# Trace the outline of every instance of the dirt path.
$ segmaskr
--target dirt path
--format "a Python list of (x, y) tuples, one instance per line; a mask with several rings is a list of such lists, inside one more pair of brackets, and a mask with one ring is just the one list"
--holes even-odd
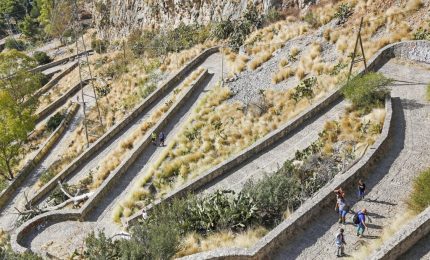
[[(393, 100), (393, 121), (395, 125), (393, 133), (393, 143), (391, 149), (384, 157), (365, 181), (368, 188), (368, 193), (364, 201), (356, 201), (355, 190), (347, 191), (347, 198), (352, 205), (353, 211), (366, 207), (372, 220), (363, 238), (357, 238), (355, 228), (351, 223), (345, 225), (347, 246), (346, 251), (347, 255), (356, 255), (361, 248), (380, 237), (384, 226), (390, 225), (397, 217), (403, 213), (406, 206), (405, 200), (410, 192), (413, 179), (423, 170), (429, 166), (430, 156), (430, 137), (427, 132), (430, 127), (430, 104), (425, 99), (425, 87), (430, 81), (430, 74), (428, 69), (410, 64), (404, 64), (396, 60), (391, 60), (379, 70), (385, 75), (396, 80), (391, 87)], [(298, 233), (283, 245), (273, 256), (277, 259), (335, 259), (335, 252), (334, 237), (341, 226), (337, 223), (337, 216), (333, 210), (334, 206), (321, 209), (321, 213), (317, 220), (304, 227), (302, 232)], [(351, 215), (347, 217), (348, 221)]]

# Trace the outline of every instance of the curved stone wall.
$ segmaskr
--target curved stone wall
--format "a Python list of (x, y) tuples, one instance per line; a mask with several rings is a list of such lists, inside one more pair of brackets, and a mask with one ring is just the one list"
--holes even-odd
[[(182, 258), (183, 259), (263, 259), (269, 257), (271, 251), (280, 244), (280, 241), (285, 241), (310, 220), (318, 213), (319, 208), (333, 202), (332, 190), (340, 186), (347, 187), (355, 183), (367, 173), (369, 168), (383, 155), (385, 150), (389, 148), (392, 109), (390, 98), (386, 103), (387, 115), (385, 119), (383, 131), (379, 139), (359, 161), (340, 178), (333, 182), (327, 185), (293, 213), (291, 217), (283, 222), (265, 236), (251, 248), (247, 249), (229, 248), (200, 253)], [(392, 44), (385, 47), (378, 51), (369, 62), (368, 71), (376, 71), (392, 58), (399, 58), (406, 59), (417, 62), (430, 63), (430, 41), (407, 41)], [(358, 74), (359, 76), (366, 71), (362, 70)]]

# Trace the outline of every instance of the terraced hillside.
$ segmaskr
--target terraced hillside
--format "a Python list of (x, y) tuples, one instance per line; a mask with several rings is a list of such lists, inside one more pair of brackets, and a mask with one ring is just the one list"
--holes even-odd
[[(0, 160), (0, 256), (22, 258), (27, 256), (58, 259), (330, 259), (335, 257), (334, 238), (340, 228), (345, 228), (345, 256), (357, 259), (427, 259), (429, 222), (427, 214), (410, 210), (415, 178), (428, 168), (430, 141), (428, 137), (430, 106), (428, 98), (430, 79), (430, 1), (357, 1), (323, 1), (297, 9), (288, 4), (272, 4), (280, 9), (266, 10), (267, 4), (241, 4), (240, 15), (217, 21), (195, 20), (201, 24), (182, 23), (165, 29), (155, 26), (133, 31), (129, 24), (125, 33), (114, 32), (111, 39), (105, 23), (114, 21), (116, 27), (124, 16), (110, 17), (109, 3), (102, 1), (94, 5), (95, 23), (100, 32), (92, 28), (86, 29), (76, 45), (74, 35), (64, 37), (50, 36), (48, 42), (23, 33), (18, 39), (32, 42), (25, 52), (30, 55), (43, 50), (52, 56), (51, 62), (25, 71), (51, 76), (24, 99), (33, 106), (23, 107), (32, 113), (34, 126), (23, 142), (13, 166), (15, 176), (8, 180)], [(355, 227), (348, 217), (345, 224), (338, 224), (338, 215), (333, 210), (336, 197), (333, 190), (343, 188), (350, 211), (348, 216), (363, 208), (367, 208), (369, 224), (363, 237), (355, 236)], [(366, 183), (367, 191), (364, 201), (355, 197), (358, 179)], [(79, 16), (66, 18), (82, 20), (90, 5), (84, 1), (78, 1)], [(52, 33), (42, 20), (32, 17), (47, 34)], [(86, 53), (81, 53), (82, 39), (93, 48)], [(2, 93), (14, 94), (5, 86)], [(83, 71), (90, 67), (92, 78)], [(14, 53), (8, 46), (2, 53)]]

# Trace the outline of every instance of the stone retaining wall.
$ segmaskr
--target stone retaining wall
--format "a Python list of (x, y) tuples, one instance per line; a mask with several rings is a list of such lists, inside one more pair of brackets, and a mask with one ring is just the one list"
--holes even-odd
[(57, 129), (50, 135), (48, 139), (44, 142), (36, 153), (35, 156), (26, 163), (23, 168), (17, 175), (14, 180), (10, 183), (8, 187), (0, 193), (0, 209), (11, 199), (14, 193), (24, 181), (31, 173), (49, 152), (54, 144), (57, 142), (67, 128), (70, 122), (78, 110), (79, 108), (79, 104), (74, 103), (68, 110), (64, 119)]
[[(165, 200), (167, 201), (173, 198), (182, 196), (188, 193), (196, 190), (228, 171), (239, 165), (243, 162), (271, 146), (290, 132), (301, 125), (306, 120), (318, 114), (338, 99), (340, 96), (340, 91), (334, 91), (325, 98), (306, 110), (284, 125), (234, 157), (229, 159), (217, 166), (210, 169), (197, 178), (183, 185), (169, 194), (161, 200), (157, 200), (154, 204), (149, 206), (144, 209), (146, 211), (150, 210), (154, 206)], [(426, 61), (430, 61), (430, 54), (422, 55), (420, 50), (425, 49), (429, 42), (423, 41), (413, 41), (411, 42), (404, 42), (390, 45), (385, 48), (381, 49), (369, 63), (368, 71), (375, 71), (387, 61), (402, 52), (402, 57), (421, 62)], [(126, 222), (130, 225), (134, 224), (142, 215), (142, 211), (130, 217)], [(362, 75), (365, 70), (361, 70), (357, 75)], [(412, 50), (410, 51), (402, 51), (404, 50)]]
[(64, 77), (68, 74), (75, 68), (77, 67), (78, 63), (79, 62), (73, 62), (71, 66), (64, 70), (57, 76), (51, 80), (44, 86), (34, 93), (35, 98), (36, 97), (40, 97), (40, 96), (48, 91), (54, 86)]
[[(318, 192), (309, 200), (296, 211), (292, 215), (291, 217), (283, 222), (261, 239), (251, 249), (240, 249), (234, 248), (220, 249), (208, 252), (204, 252), (186, 257), (184, 259), (262, 259), (269, 257), (270, 253), (286, 240), (297, 232), (301, 226), (305, 225), (316, 216), (321, 208), (334, 202), (332, 194), (332, 190), (340, 186), (348, 188), (369, 173), (371, 168), (389, 147), (390, 139), (390, 133), (393, 126), (391, 123), (392, 110), (391, 105), (391, 100), (387, 100), (386, 105), (387, 114), (385, 119), (383, 131), (379, 139), (364, 156), (361, 160), (338, 179), (330, 183), (324, 188)], [(376, 71), (381, 67), (389, 60), (396, 57), (413, 61), (418, 62), (430, 63), (430, 41), (408, 41), (389, 45), (378, 51), (369, 63), (368, 71)], [(364, 70), (361, 70), (358, 75), (364, 74)]]
[(86, 218), (90, 212), (111, 189), (112, 187), (117, 181), (129, 168), (136, 160), (147, 146), (151, 144), (151, 133), (159, 131), (168, 124), (169, 121), (189, 99), (195, 90), (200, 87), (209, 75), (208, 71), (206, 69), (186, 90), (163, 116), (158, 122), (158, 123), (149, 130), (135, 148), (133, 148), (132, 153), (116, 168), (96, 191), (92, 197), (86, 201), (84, 205), (80, 209), (74, 210), (59, 210), (45, 213), (27, 221), (12, 234), (11, 239), (11, 245), (14, 251), (21, 252), (30, 250), (21, 244), (25, 242), (28, 233), (35, 229), (63, 221), (72, 220), (82, 220)]
[(387, 97), (385, 105), (386, 115), (382, 132), (377, 141), (368, 150), (360, 160), (345, 172), (339, 174), (309, 199), (287, 219), (280, 224), (261, 239), (250, 249), (229, 248), (225, 249), (219, 249), (207, 252), (200, 253), (181, 258), (189, 260), (193, 259), (265, 259), (269, 257), (271, 252), (281, 245), (285, 241), (290, 237), (294, 236), (304, 225), (306, 225), (319, 214), (320, 210), (326, 206), (334, 203), (335, 199), (333, 195), (333, 190), (339, 187), (349, 188), (349, 186), (353, 186), (359, 179), (364, 177), (369, 171), (377, 160), (390, 148), (390, 134), (393, 125), (391, 121), (392, 115), (392, 107), (391, 98)]
[(184, 68), (171, 77), (160, 87), (139, 104), (133, 111), (120, 122), (114, 126), (93, 144), (83, 153), (79, 156), (65, 169), (39, 190), (28, 202), (34, 205), (35, 204), (47, 195), (50, 191), (56, 187), (58, 181), (63, 181), (72, 173), (87, 162), (92, 156), (98, 152), (113, 138), (138, 117), (141, 116), (142, 112), (155, 102), (160, 100), (183, 79), (209, 56), (219, 51), (219, 47), (214, 47), (206, 50), (184, 66)]
[[(69, 90), (56, 100), (50, 104), (36, 115), (36, 123), (38, 123), (45, 119), (46, 117), (50, 115), (56, 110), (65, 104), (67, 100), (77, 93), (80, 89), (81, 85), (82, 84), (78, 83), (76, 85), (69, 89)], [(82, 82), (83, 83), (83, 87), (88, 84), (90, 80), (88, 79), (87, 79)]]
[(47, 64), (41, 65), (37, 67), (30, 70), (28, 71), (31, 72), (41, 72), (43, 71), (54, 67), (68, 62), (72, 60), (73, 60), (79, 56), (83, 55), (86, 53), (92, 53), (92, 50), (88, 50), (88, 51), (73, 55), (67, 57)]
[(376, 251), (369, 259), (376, 260), (394, 260), (398, 258), (405, 253), (411, 248), (420, 240), (430, 233), (430, 207), (429, 207), (418, 215), (413, 221), (409, 223), (396, 233), (393, 237), (383, 244), (383, 246)]

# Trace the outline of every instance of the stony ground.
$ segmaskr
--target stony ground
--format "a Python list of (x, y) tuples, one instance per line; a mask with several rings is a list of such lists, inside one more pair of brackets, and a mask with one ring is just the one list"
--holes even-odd
[(267, 174), (272, 174), (282, 166), (286, 160), (293, 159), (296, 151), (305, 149), (318, 139), (318, 135), (322, 130), (325, 122), (329, 120), (336, 120), (343, 114), (346, 103), (345, 101), (339, 101), (328, 109), (321, 112), (300, 127), (283, 138), (274, 146), (269, 149), (258, 154), (252, 157), (231, 171), (224, 174), (218, 178), (204, 186), (201, 190), (207, 193), (213, 192), (217, 190), (230, 189), (240, 191), (245, 183), (249, 180), (257, 180), (262, 178)]
[(308, 225), (299, 233), (287, 241), (273, 256), (277, 259), (330, 259), (335, 258), (335, 251), (334, 238), (340, 227), (344, 227), (346, 231), (346, 252), (348, 256), (361, 254), (363, 246), (374, 243), (382, 234), (384, 227), (400, 217), (405, 212), (406, 206), (405, 202), (411, 189), (412, 180), (423, 170), (428, 167), (430, 159), (430, 138), (427, 133), (430, 128), (430, 104), (425, 99), (425, 87), (430, 81), (430, 74), (428, 68), (403, 63), (395, 60), (391, 60), (379, 70), (386, 75), (396, 80), (391, 87), (393, 100), (393, 120), (395, 125), (392, 148), (377, 165), (368, 179), (364, 180), (368, 188), (368, 193), (364, 201), (356, 201), (355, 190), (347, 191), (347, 198), (352, 205), (353, 210), (367, 208), (372, 222), (368, 223), (369, 228), (362, 239), (355, 236), (355, 227), (349, 223), (344, 226), (337, 225), (337, 216), (333, 210), (334, 206), (321, 209), (321, 215)]
[[(132, 187), (132, 185), (146, 170), (150, 164), (148, 162), (154, 159), (164, 148), (160, 147), (150, 146), (141, 154), (136, 162), (127, 172), (109, 193), (109, 196), (105, 197), (97, 208), (92, 208), (88, 221), (82, 222), (69, 221), (58, 223), (42, 229), (39, 233), (30, 235), (27, 240), (32, 250), (42, 254), (48, 253), (58, 257), (67, 257), (74, 249), (82, 247), (82, 241), (91, 231), (104, 229), (108, 237), (121, 232), (121, 227), (112, 220), (112, 211), (114, 207), (129, 191)], [(212, 88), (221, 77), (220, 62), (221, 54), (214, 54), (209, 57), (206, 60), (201, 66), (207, 68), (212, 75), (204, 84), (204, 86), (193, 94), (190, 101), (180, 110), (163, 130), (166, 134), (167, 140), (175, 134), (179, 130), (191, 111), (197, 100), (201, 98), (208, 89)], [(120, 138), (118, 138), (105, 147), (102, 152), (93, 158), (87, 165), (71, 178), (70, 183), (73, 183), (83, 177), (87, 171), (97, 165), (111, 150)], [(145, 112), (140, 120), (143, 120), (150, 114)], [(117, 136), (127, 136), (128, 130)], [(136, 121), (132, 127), (139, 125)], [(163, 104), (163, 100), (157, 104)]]

